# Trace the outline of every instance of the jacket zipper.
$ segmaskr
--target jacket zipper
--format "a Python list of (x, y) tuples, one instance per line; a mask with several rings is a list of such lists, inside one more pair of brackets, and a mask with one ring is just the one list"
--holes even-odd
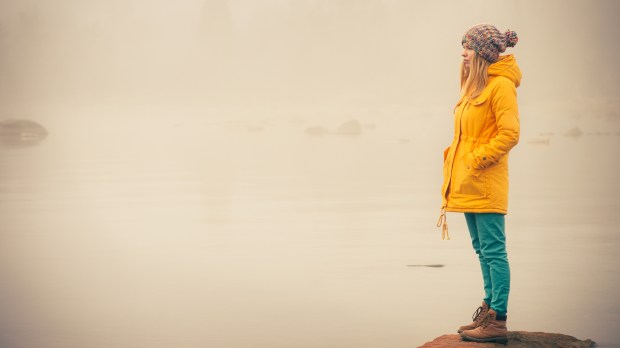
[[(462, 116), (466, 107), (469, 101), (465, 101), (466, 105), (464, 105), (459, 116), (459, 120), (458, 121), (459, 125), (456, 142), (457, 142), (457, 146), (454, 150), (453, 155), (451, 160), (451, 164), (449, 176), (449, 179), (446, 185), (445, 192), (442, 193), (444, 197), (441, 199), (446, 198), (447, 192), (451, 182), (452, 176), (452, 168), (454, 164), (454, 157), (456, 153), (460, 139), (462, 123)], [(450, 240), (446, 214), (446, 205), (443, 205), (440, 210), (440, 214), (439, 218), (437, 222), (437, 227), (442, 228), (442, 240)]]

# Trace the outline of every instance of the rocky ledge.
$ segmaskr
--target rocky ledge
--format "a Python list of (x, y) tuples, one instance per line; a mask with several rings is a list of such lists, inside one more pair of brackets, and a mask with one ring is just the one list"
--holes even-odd
[(462, 341), (458, 334), (443, 335), (430, 342), (428, 342), (417, 348), (482, 348), (486, 347), (490, 348), (495, 347), (518, 348), (591, 348), (596, 346), (595, 342), (588, 339), (584, 341), (579, 340), (571, 336), (561, 334), (536, 332), (513, 331), (508, 334), (509, 341), (506, 345), (495, 343), (478, 343)]
[(48, 133), (44, 127), (33, 121), (25, 119), (10, 119), (6, 120), (0, 120), (0, 146), (15, 146), (19, 147), (32, 145), (36, 144), (47, 137)]

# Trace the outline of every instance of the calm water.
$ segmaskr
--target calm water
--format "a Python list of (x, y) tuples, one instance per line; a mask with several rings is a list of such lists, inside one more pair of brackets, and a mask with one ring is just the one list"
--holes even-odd
[[(441, 183), (441, 152), (451, 137), (431, 123), (417, 124), (398, 116), (367, 125), (360, 136), (308, 136), (303, 129), (315, 125), (296, 118), (264, 118), (251, 122), (236, 121), (230, 115), (219, 117), (152, 115), (140, 117), (114, 118), (94, 125), (87, 116), (67, 124), (49, 122), (50, 137), (34, 148), (0, 149), (0, 346), (10, 348), (241, 347), (339, 347), (415, 347), (444, 333), (452, 333), (469, 318), (481, 300), (481, 278), (461, 214), (448, 215), (452, 241), (442, 241), (435, 223), (440, 204), (438, 194)], [(513, 275), (509, 314), (509, 329), (556, 332), (592, 339), (609, 348), (620, 340), (620, 306), (619, 235), (618, 134), (587, 134), (578, 139), (554, 135), (549, 146), (527, 144), (527, 133), (511, 158), (511, 210), (507, 220), (509, 252)], [(339, 122), (325, 120), (324, 125), (333, 130)], [(439, 269), (409, 265), (445, 264)]]

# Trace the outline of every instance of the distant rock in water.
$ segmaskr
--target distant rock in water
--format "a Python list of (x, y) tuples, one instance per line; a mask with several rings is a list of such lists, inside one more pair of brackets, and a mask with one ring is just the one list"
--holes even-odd
[(46, 138), (48, 134), (47, 130), (42, 126), (34, 121), (22, 119), (9, 119), (0, 121), (0, 144), (7, 146), (23, 146), (34, 145)]
[(584, 133), (583, 132), (580, 128), (576, 127), (574, 128), (573, 128), (564, 133), (565, 136), (574, 137), (572, 138), (577, 138), (581, 137)]
[(361, 134), (362, 130), (362, 126), (360, 122), (356, 120), (351, 120), (342, 124), (337, 128), (335, 132), (336, 134), (347, 135), (354, 135)]
[(537, 138), (534, 138), (528, 141), (528, 143), (536, 145), (550, 145), (550, 138), (546, 137), (541, 137)]
[(316, 136), (318, 137), (323, 136), (329, 133), (329, 130), (324, 127), (320, 126), (315, 126), (317, 127), (310, 127), (305, 130), (305, 133), (312, 136)]
[(342, 124), (333, 131), (330, 130), (322, 126), (317, 126), (306, 128), (305, 133), (312, 136), (323, 136), (328, 134), (345, 135), (358, 135), (362, 133), (362, 125), (359, 121), (355, 120), (351, 120)]
[(596, 343), (588, 339), (584, 341), (579, 340), (571, 336), (561, 334), (537, 332), (514, 331), (508, 333), (508, 342), (506, 345), (497, 343), (479, 343), (462, 341), (458, 334), (443, 335), (430, 342), (426, 343), (418, 348), (464, 348), (489, 347), (524, 348), (536, 347), (543, 348), (590, 348), (595, 347)]

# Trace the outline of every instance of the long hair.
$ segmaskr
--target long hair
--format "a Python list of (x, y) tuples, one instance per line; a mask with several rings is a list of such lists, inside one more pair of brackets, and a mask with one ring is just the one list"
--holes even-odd
[(465, 96), (470, 99), (472, 99), (480, 95), (488, 81), (488, 68), (490, 63), (475, 52), (473, 58), (470, 63), (469, 67), (467, 67), (461, 62), (461, 77), (460, 81), (461, 87), (461, 96)]

